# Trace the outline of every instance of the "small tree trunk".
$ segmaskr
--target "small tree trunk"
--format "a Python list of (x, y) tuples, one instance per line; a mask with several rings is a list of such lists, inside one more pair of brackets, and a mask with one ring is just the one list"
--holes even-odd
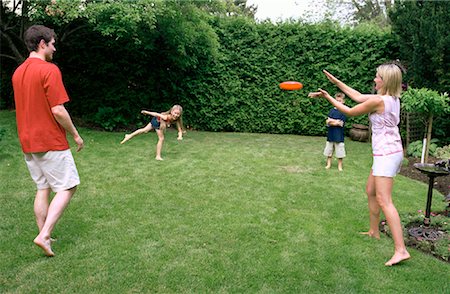
[(430, 114), (428, 121), (427, 132), (426, 148), (425, 153), (425, 163), (429, 162), (428, 161), (428, 157), (430, 144), (431, 138), (432, 128), (433, 118), (433, 114)]

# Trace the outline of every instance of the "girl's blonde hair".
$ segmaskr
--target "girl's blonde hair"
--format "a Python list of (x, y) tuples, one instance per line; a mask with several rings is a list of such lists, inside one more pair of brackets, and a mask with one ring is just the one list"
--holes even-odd
[(171, 114), (172, 111), (176, 109), (178, 109), (180, 112), (180, 118), (181, 118), (183, 110), (182, 106), (178, 105), (174, 105), (167, 111), (163, 112), (163, 114)]
[(175, 122), (180, 125), (183, 130), (184, 130), (183, 120), (182, 117), (183, 109), (181, 105), (174, 105), (167, 111), (162, 113), (165, 114), (171, 114), (172, 111), (176, 109), (178, 109), (180, 111), (180, 115), (176, 121)]
[(383, 81), (383, 86), (378, 90), (378, 94), (383, 95), (388, 95), (398, 97), (400, 97), (402, 89), (402, 71), (399, 66), (393, 63), (387, 63), (380, 65), (377, 69), (377, 73)]

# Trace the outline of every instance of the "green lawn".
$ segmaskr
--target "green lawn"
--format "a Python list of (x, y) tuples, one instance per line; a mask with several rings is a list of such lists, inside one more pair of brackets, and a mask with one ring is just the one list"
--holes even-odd
[[(17, 137), (13, 112), (0, 111), (0, 127), (7, 131), (0, 143), (0, 293), (253, 293), (450, 293), (449, 264), (410, 248), (412, 259), (397, 266), (385, 268), (384, 263), (393, 253), (393, 241), (385, 236), (375, 241), (357, 233), (368, 229), (367, 199), (363, 191), (371, 162), (370, 144), (346, 140), (347, 157), (344, 161), (344, 172), (338, 172), (335, 160), (332, 170), (324, 170), (325, 160), (322, 154), (325, 138), (267, 134), (188, 132), (182, 142), (177, 142), (174, 130), (167, 133), (162, 162), (154, 161), (156, 133), (139, 136), (121, 146), (122, 134), (79, 129), (86, 145), (83, 151), (74, 155), (82, 181), (71, 203), (53, 233), (58, 240), (53, 246), (56, 257), (48, 259), (32, 241), (37, 233), (33, 211), (35, 187), (25, 166)], [(425, 209), (427, 185), (398, 175), (394, 189), (394, 200), (400, 214)], [(444, 202), (435, 199), (432, 209), (443, 209)], [(436, 190), (434, 199), (442, 196)]]

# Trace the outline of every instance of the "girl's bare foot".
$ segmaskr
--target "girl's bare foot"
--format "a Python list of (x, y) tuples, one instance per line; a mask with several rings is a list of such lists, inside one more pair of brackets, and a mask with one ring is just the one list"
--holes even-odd
[(126, 134), (124, 138), (120, 143), (120, 144), (124, 144), (126, 142), (131, 139), (131, 135), (127, 134)]
[(163, 158), (159, 156), (156, 156), (155, 159), (161, 161), (163, 161)]
[(46, 240), (41, 239), (39, 236), (35, 238), (33, 242), (44, 250), (45, 255), (51, 257), (55, 255), (51, 248), (51, 242), (50, 238)]
[(360, 232), (361, 235), (366, 235), (372, 238), (378, 239), (379, 241), (380, 237), (379, 233), (370, 232), (370, 231), (368, 232)]
[(392, 266), (410, 258), (410, 254), (405, 250), (404, 252), (395, 252), (393, 256), (390, 260), (385, 263), (385, 266)]

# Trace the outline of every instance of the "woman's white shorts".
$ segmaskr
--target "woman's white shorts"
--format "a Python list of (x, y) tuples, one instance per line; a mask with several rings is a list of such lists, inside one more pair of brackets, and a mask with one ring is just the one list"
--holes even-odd
[(393, 177), (400, 172), (401, 167), (403, 159), (403, 152), (398, 152), (393, 154), (382, 156), (373, 156), (373, 160), (372, 171), (373, 176)]

